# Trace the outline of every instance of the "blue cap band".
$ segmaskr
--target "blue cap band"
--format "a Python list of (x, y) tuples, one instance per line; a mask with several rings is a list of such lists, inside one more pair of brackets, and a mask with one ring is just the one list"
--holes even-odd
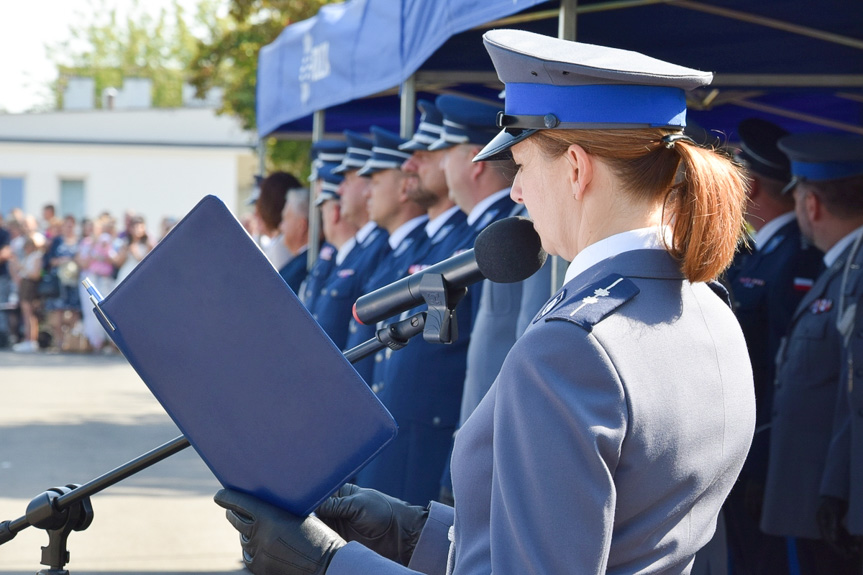
[(590, 124), (642, 124), (654, 127), (671, 126), (685, 127), (686, 101), (684, 90), (676, 87), (631, 85), (592, 85), (564, 86), (545, 84), (517, 83), (506, 83), (505, 114), (519, 116), (544, 116), (552, 113), (563, 123)]
[(817, 163), (801, 162), (792, 161), (792, 172), (795, 177), (805, 179), (809, 181), (818, 181), (838, 179), (855, 176), (863, 174), (863, 162), (821, 162)]

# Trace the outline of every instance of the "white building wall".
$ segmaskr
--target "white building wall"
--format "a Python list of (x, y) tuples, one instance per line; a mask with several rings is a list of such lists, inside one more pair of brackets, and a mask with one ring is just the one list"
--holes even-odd
[(93, 217), (106, 210), (116, 217), (121, 227), (124, 211), (132, 210), (144, 216), (150, 233), (156, 233), (163, 216), (182, 217), (205, 195), (211, 194), (221, 198), (236, 215), (245, 211), (238, 198), (241, 184), (240, 164), (254, 161), (253, 151), (240, 148), (195, 148), (160, 146), (0, 143), (0, 177), (24, 177), (24, 210), (40, 218), (43, 204), (52, 203), (60, 207), (60, 182), (64, 179), (82, 179), (85, 183), (85, 201), (87, 216)]

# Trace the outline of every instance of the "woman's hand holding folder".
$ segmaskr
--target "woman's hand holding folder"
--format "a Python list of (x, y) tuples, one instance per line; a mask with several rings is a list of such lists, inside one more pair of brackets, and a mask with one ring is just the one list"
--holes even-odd
[(356, 486), (351, 484), (345, 484), (332, 496), (323, 502), (316, 510), (316, 515), (346, 540), (358, 542), (386, 558), (407, 566), (410, 560), (429, 513), (425, 508), (412, 505), (375, 490)]
[(244, 565), (256, 575), (324, 575), (335, 553), (347, 542), (319, 519), (313, 516), (299, 517), (250, 495), (229, 489), (221, 489), (214, 497), (215, 502), (226, 510), (227, 519), (240, 534)]

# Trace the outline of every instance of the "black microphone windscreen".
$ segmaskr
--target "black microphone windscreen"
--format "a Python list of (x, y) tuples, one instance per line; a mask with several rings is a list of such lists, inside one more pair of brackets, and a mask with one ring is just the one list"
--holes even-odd
[(546, 261), (547, 255), (543, 249), (538, 235), (531, 220), (523, 217), (510, 217), (491, 224), (478, 235), (474, 247), (476, 262), (483, 275), (488, 279), (497, 283), (511, 283), (521, 281), (528, 278), (540, 269)]

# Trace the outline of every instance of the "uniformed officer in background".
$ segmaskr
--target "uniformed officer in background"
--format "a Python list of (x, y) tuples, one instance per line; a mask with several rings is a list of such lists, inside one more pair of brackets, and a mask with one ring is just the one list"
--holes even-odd
[(294, 188), (287, 191), (285, 206), (282, 212), (282, 217), (279, 227), (284, 244), (294, 255), (278, 272), (295, 293), (299, 292), (301, 284), (307, 276), (308, 266), (307, 252), (309, 235), (310, 191), (306, 188)]
[(467, 215), (467, 223), (473, 228), (474, 238), (491, 223), (508, 216), (515, 207), (509, 195), (515, 168), (510, 160), (473, 162), (474, 155), (490, 140), (490, 134), (496, 122), (497, 113), (503, 111), (500, 105), (477, 101), (455, 95), (441, 95), (434, 102), (444, 115), (444, 131), (439, 140), (430, 145), (429, 150), (446, 150), (442, 164), (450, 196)]
[[(429, 219), (425, 226), (426, 238), (422, 244), (423, 250), (429, 250), (445, 241), (449, 242), (460, 237), (459, 230), (466, 228), (465, 217), (449, 198), (444, 177), (439, 165), (439, 152), (427, 152), (428, 145), (436, 140), (443, 131), (442, 116), (433, 103), (426, 100), (419, 100), (418, 105), (421, 115), (419, 124), (413, 137), (399, 146), (400, 150), (409, 154), (400, 168), (406, 177), (408, 198), (426, 210)], [(366, 326), (351, 318), (347, 347), (351, 348), (375, 336), (376, 325)], [(373, 358), (368, 358), (354, 364), (358, 372), (370, 382), (374, 367)], [(376, 278), (366, 284), (365, 289), (372, 291), (378, 287), (382, 278)], [(410, 252), (413, 259), (418, 259), (424, 254), (415, 246)], [(385, 351), (381, 357), (386, 357)]]
[[(410, 274), (418, 272), (423, 264), (422, 258), (436, 263), (452, 255), (470, 241), (465, 214), (456, 204), (451, 197), (441, 163), (446, 151), (442, 149), (430, 150), (429, 147), (435, 143), (444, 131), (443, 116), (434, 103), (421, 100), (418, 105), (422, 113), (419, 129), (412, 139), (399, 148), (412, 153), (402, 166), (402, 170), (409, 178), (408, 195), (417, 203), (425, 207), (429, 218), (426, 228), (428, 239), (426, 245), (427, 253), (416, 253), (413, 267), (408, 270)], [(438, 137), (430, 138), (434, 133)], [(423, 126), (430, 131), (425, 132)]]
[[(374, 141), (373, 154), (357, 174), (369, 180), (367, 203), (371, 220), (388, 232), (388, 255), (382, 259), (376, 267), (363, 277), (358, 296), (366, 294), (405, 276), (416, 250), (424, 250), (427, 239), (425, 228), (428, 218), (425, 208), (416, 203), (408, 193), (410, 182), (408, 176), (401, 170), (401, 166), (411, 153), (398, 149), (406, 141), (392, 132), (373, 126), (371, 129)], [(379, 388), (383, 377), (381, 367), (387, 351), (381, 350), (374, 355), (371, 364), (367, 362), (355, 365), (359, 372), (374, 390)]]
[(768, 469), (761, 526), (766, 533), (794, 538), (801, 574), (827, 573), (860, 575), (860, 552), (840, 552), (824, 539), (817, 520), (822, 482), (832, 435), (837, 394), (845, 387), (843, 356), (844, 335), (836, 326), (851, 303), (842, 290), (846, 270), (852, 270), (851, 253), (863, 225), (863, 190), (853, 185), (860, 182), (850, 177), (862, 173), (860, 159), (849, 158), (848, 148), (856, 139), (820, 134), (796, 134), (779, 140), (778, 147), (791, 157), (792, 183), (785, 189), (794, 196), (796, 214), (802, 232), (824, 255), (825, 270), (801, 301), (792, 318), (788, 334), (777, 356), (777, 370), (770, 441)]
[(762, 533), (759, 526), (767, 466), (776, 354), (796, 308), (823, 269), (822, 253), (803, 237), (795, 217), (793, 196), (781, 192), (791, 179), (790, 160), (776, 145), (780, 138), (789, 134), (786, 130), (766, 120), (751, 118), (740, 123), (737, 132), (740, 145), (734, 156), (746, 169), (749, 181), (746, 219), (755, 233), (751, 241), (750, 251), (741, 257), (741, 262), (727, 275), (736, 314), (746, 338), (752, 364), (756, 398), (756, 433), (743, 471), (725, 506), (729, 550), (735, 575), (788, 573), (786, 540)]
[(369, 222), (365, 201), (367, 190), (366, 186), (357, 186), (358, 179), (355, 174), (359, 169), (344, 170), (340, 167), (353, 160), (352, 151), (356, 154), (358, 149), (365, 149), (356, 138), (348, 140), (348, 150), (342, 164), (333, 168), (331, 172), (339, 178), (337, 193), (339, 197), (338, 206), (332, 206), (332, 216), (353, 234), (339, 246), (335, 259), (335, 266), (322, 286), (311, 311), (315, 318), (337, 346), (343, 350), (346, 346), (353, 303), (362, 293), (362, 284), (365, 277), (374, 270), (384, 256), (386, 245), (386, 234), (374, 224)]
[[(311, 154), (312, 170), (309, 179), (313, 201), (321, 216), (321, 229), (324, 239), (319, 248), (318, 256), (301, 285), (297, 293), (302, 303), (311, 311), (314, 307), (315, 301), (324, 283), (335, 265), (337, 246), (343, 244), (351, 234), (350, 230), (338, 228), (328, 216), (332, 216), (334, 206), (338, 204), (338, 182), (335, 175), (330, 183), (318, 178), (318, 171), (325, 162), (318, 157), (322, 155), (328, 159), (327, 164), (340, 165), (347, 152), (347, 144), (339, 140), (320, 140), (312, 145)], [(335, 199), (336, 203), (324, 208), (324, 202)], [(330, 173), (334, 173), (336, 168), (331, 168)]]
[[(841, 553), (859, 555), (863, 544), (863, 367), (863, 267), (863, 229), (858, 228), (854, 233), (855, 238), (847, 257), (841, 285), (837, 327), (842, 338), (842, 367), (832, 437), (820, 490), (821, 497), (816, 515), (823, 538)], [(819, 148), (812, 148), (813, 142), (786, 142), (792, 161), (804, 163), (831, 162), (834, 171), (839, 163), (843, 166), (840, 177), (835, 171), (829, 181), (809, 181), (815, 189), (830, 188), (831, 192), (859, 198), (863, 195), (863, 137), (833, 136)], [(863, 209), (863, 202), (858, 201), (852, 211), (858, 213)]]

